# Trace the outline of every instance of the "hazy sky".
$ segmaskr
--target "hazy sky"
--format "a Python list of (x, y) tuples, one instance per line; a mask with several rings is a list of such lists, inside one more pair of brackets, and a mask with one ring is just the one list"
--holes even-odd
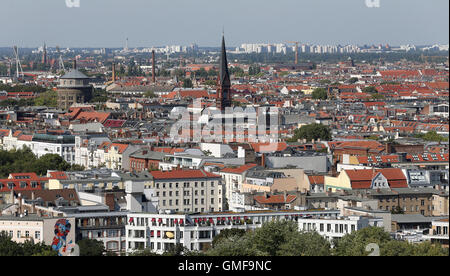
[(297, 41), (322, 44), (371, 44), (388, 43), (392, 45), (410, 44), (449, 44), (449, 0), (379, 0), (380, 8), (368, 8), (365, 0), (161, 0), (80, 0), (80, 8), (68, 8), (65, 0), (0, 0), (0, 47), (7, 47), (15, 44), (21, 47), (34, 47), (42, 45), (44, 41), (51, 47), (58, 45), (62, 47), (123, 47), (128, 36), (130, 47), (145, 47), (196, 43), (200, 46), (220, 46), (221, 34), (224, 26), (228, 46), (237, 46), (244, 43)]

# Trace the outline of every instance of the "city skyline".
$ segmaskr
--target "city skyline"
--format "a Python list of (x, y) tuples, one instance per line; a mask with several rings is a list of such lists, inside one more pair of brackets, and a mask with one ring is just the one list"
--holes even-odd
[[(241, 3), (235, 0), (229, 1), (224, 5), (205, 0), (185, 1), (178, 0), (149, 2), (140, 0), (122, 2), (117, 0), (81, 1), (80, 8), (68, 8), (63, 0), (49, 0), (37, 2), (29, 0), (18, 1), (7, 0), (5, 14), (21, 14), (21, 20), (13, 23), (13, 27), (0, 40), (0, 48), (15, 45), (26, 48), (38, 47), (45, 42), (49, 45), (59, 45), (73, 48), (96, 47), (120, 48), (125, 46), (125, 41), (128, 37), (130, 48), (164, 45), (188, 45), (195, 43), (204, 47), (216, 47), (220, 42), (220, 36), (224, 28), (229, 46), (236, 47), (243, 43), (254, 43), (281, 42), (297, 40), (303, 43), (326, 45), (347, 44), (365, 45), (378, 44), (402, 45), (407, 44), (421, 45), (448, 44), (448, 1), (438, 0), (431, 3), (419, 0), (380, 1), (380, 8), (368, 8), (364, 0), (331, 1), (325, 0), (320, 2), (283, 0), (273, 3), (250, 0)], [(11, 25), (11, 18), (2, 17), (0, 24)]]

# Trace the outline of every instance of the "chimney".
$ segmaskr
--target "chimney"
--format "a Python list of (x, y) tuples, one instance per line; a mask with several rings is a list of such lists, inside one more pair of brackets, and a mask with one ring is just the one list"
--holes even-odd
[(261, 165), (264, 169), (265, 167), (265, 154), (262, 154), (261, 161)]
[(155, 68), (155, 52), (156, 51), (152, 50), (152, 82), (155, 83), (156, 83)]
[(11, 189), (10, 198), (11, 204), (12, 204), (16, 203), (14, 201), (14, 189)]
[(22, 196), (20, 192), (18, 195), (18, 204), (19, 214), (22, 214), (23, 210), (22, 209)]
[(284, 202), (286, 203), (287, 199), (287, 193), (285, 190), (283, 193)]
[(116, 80), (116, 67), (114, 62), (113, 61), (112, 68), (112, 81), (115, 82)]
[(115, 207), (114, 194), (110, 193), (106, 193), (104, 197), (105, 197), (105, 206), (106, 204), (109, 208), (109, 211), (114, 211), (115, 209)]
[(75, 58), (73, 61), (73, 69), (76, 70), (77, 68), (77, 61)]
[(385, 146), (385, 153), (388, 154), (390, 153), (390, 147), (389, 143), (386, 143)]

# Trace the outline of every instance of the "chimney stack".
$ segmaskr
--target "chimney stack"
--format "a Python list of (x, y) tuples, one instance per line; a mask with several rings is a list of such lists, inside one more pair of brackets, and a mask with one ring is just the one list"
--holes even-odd
[(155, 83), (156, 83), (155, 68), (155, 52), (156, 51), (152, 50), (152, 82)]
[(115, 82), (116, 80), (116, 67), (114, 62), (113, 61), (112, 68), (112, 81)]
[(23, 210), (22, 209), (22, 196), (19, 192), (18, 197), (18, 208), (19, 214), (22, 214)]
[(77, 61), (75, 58), (73, 61), (73, 69), (76, 70), (77, 68)]

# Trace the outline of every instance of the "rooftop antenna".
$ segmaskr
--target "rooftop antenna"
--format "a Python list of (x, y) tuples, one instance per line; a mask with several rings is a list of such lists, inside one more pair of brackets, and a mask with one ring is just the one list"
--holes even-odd
[[(23, 70), (19, 57), (18, 47), (17, 46), (13, 46), (14, 53), (16, 62), (16, 78), (19, 79), (21, 75), (23, 79), (24, 76)], [(19, 72), (20, 70), (20, 74)]]

